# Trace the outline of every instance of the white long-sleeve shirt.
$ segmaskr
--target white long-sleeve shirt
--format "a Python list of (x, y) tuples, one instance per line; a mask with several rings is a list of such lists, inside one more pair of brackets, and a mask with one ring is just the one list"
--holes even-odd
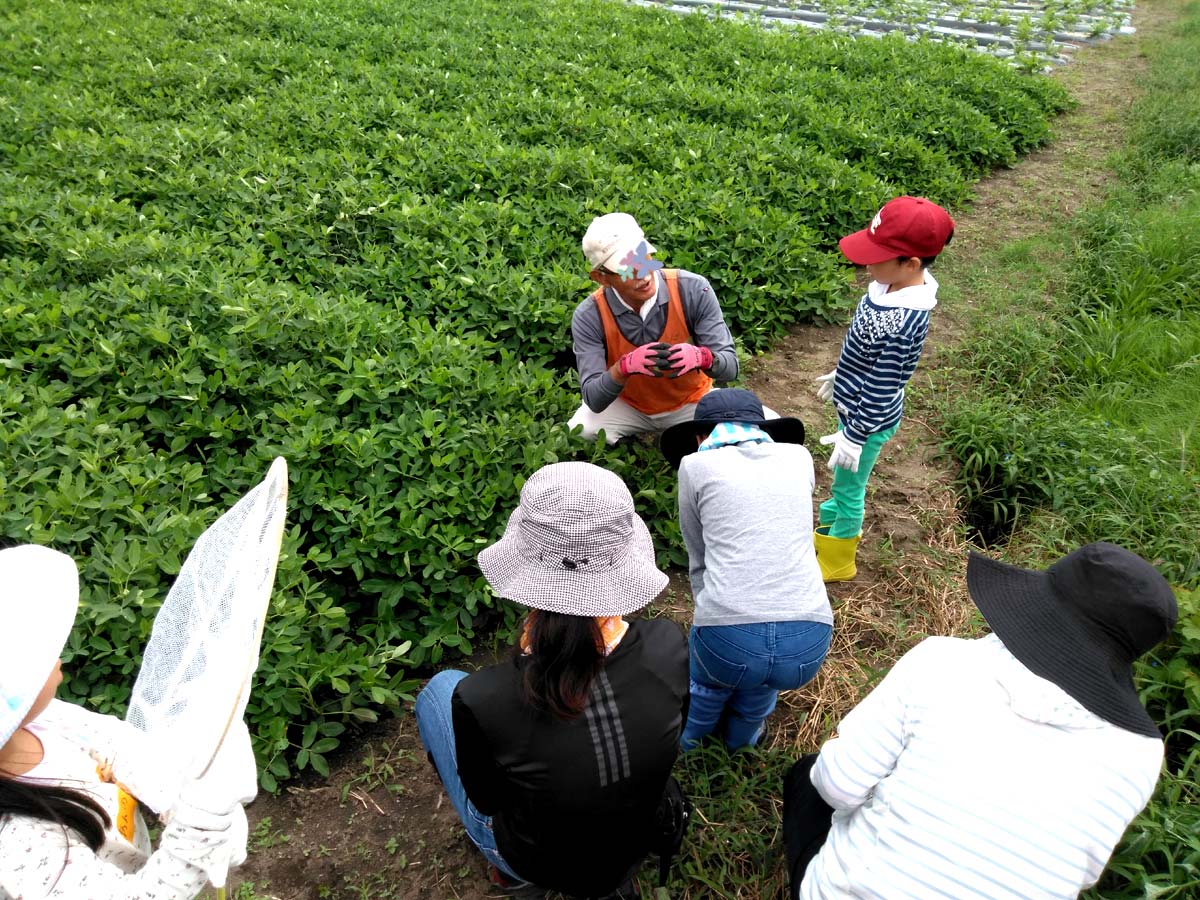
[(1097, 881), (1126, 827), (1151, 798), (1162, 764), (1163, 742), (1118, 728), (1096, 717), (1054, 684), (1033, 674), (1011, 655), (997, 637), (976, 640), (930, 637), (902, 657), (879, 685), (840, 723), (838, 736), (825, 744), (811, 772), (812, 783), (835, 812), (829, 837), (806, 871), (798, 896), (804, 900), (976, 900), (1066, 900)]
[(77, 833), (50, 821), (15, 815), (0, 816), (0, 900), (192, 900), (209, 881), (201, 868), (191, 862), (202, 850), (207, 836), (174, 823), (165, 830), (159, 851), (152, 853), (145, 825), (131, 805), (126, 809), (115, 785), (100, 782), (87, 747), (106, 745), (118, 720), (55, 699), (29, 728), (41, 740), (46, 755), (42, 763), (21, 778), (70, 787), (92, 796), (109, 814), (112, 824), (98, 853), (93, 852)]

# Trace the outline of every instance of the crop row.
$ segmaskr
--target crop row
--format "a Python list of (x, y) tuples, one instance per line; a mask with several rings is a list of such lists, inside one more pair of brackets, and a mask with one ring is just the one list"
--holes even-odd
[(752, 21), (763, 26), (827, 30), (845, 34), (876, 37), (893, 32), (972, 47), (1030, 70), (1067, 62), (1072, 51), (1084, 43), (1131, 32), (1131, 0), (631, 0), (644, 6), (663, 6), (679, 12), (700, 12)]

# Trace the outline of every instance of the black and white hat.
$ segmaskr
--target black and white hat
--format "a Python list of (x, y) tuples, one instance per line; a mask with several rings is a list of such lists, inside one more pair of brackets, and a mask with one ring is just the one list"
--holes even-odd
[(591, 463), (565, 462), (548, 465), (535, 472), (522, 488), (519, 506), (511, 514), (501, 539), (480, 553), (477, 560), (486, 579), (499, 596), (535, 609), (584, 616), (626, 615), (643, 607), (666, 587), (669, 577), (657, 568), (650, 532), (635, 511), (631, 494), (620, 477)]

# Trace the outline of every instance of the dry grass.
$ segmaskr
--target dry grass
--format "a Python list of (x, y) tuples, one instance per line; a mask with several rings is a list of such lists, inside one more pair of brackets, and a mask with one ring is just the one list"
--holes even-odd
[(769, 750), (786, 750), (795, 755), (816, 750), (844, 716), (900, 656), (926, 635), (961, 635), (970, 632), (973, 607), (966, 592), (963, 574), (967, 552), (966, 533), (949, 489), (932, 493), (929, 506), (914, 510), (927, 539), (923, 546), (907, 546), (902, 557), (880, 548), (873, 567), (887, 576), (830, 586), (834, 604), (834, 637), (830, 652), (817, 677), (802, 689), (783, 693), (769, 740)]

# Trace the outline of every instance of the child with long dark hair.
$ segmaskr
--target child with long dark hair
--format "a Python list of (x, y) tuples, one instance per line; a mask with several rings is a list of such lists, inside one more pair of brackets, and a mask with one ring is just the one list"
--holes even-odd
[(656, 811), (678, 750), (679, 735), (687, 714), (688, 656), (681, 629), (669, 620), (625, 620), (660, 593), (668, 577), (657, 569), (649, 532), (634, 510), (631, 494), (617, 475), (588, 463), (568, 462), (542, 467), (527, 481), (501, 540), (479, 554), (480, 569), (498, 595), (531, 608), (512, 660), (474, 672), (442, 671), (418, 695), (416, 710), (421, 738), (469, 835), (492, 866), (493, 880), (502, 883), (528, 882), (576, 896), (595, 897), (621, 893), (652, 845)]
[(78, 577), (74, 562), (62, 553), (43, 547), (26, 545), (0, 550), (0, 720), (0, 897), (70, 900), (192, 900), (204, 887), (214, 860), (237, 863), (245, 859), (245, 816), (241, 808), (217, 812), (204, 809), (198, 792), (188, 786), (165, 813), (168, 820), (158, 850), (152, 853), (147, 830), (134, 798), (120, 784), (101, 781), (89, 750), (99, 747), (111, 749), (130, 736), (119, 720), (53, 699), (62, 677), (59, 656), (71, 630), (78, 605)]

